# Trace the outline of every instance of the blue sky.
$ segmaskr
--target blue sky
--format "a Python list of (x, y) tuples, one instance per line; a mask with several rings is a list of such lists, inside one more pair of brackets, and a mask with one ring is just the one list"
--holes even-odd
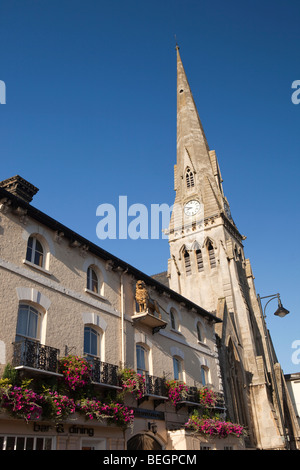
[(183, 62), (210, 147), (216, 150), (224, 182), (223, 186), (235, 221), (241, 233), (246, 235), (245, 254), (251, 261), (258, 293), (262, 296), (280, 292), (283, 303), (292, 313), (283, 319), (273, 317), (277, 302), (272, 300), (267, 309), (267, 323), (285, 373), (300, 372), (300, 364), (292, 364), (293, 342), (300, 340), (299, 299), (299, 140), (300, 106), (291, 103), (292, 81), (299, 79), (300, 4), (298, 0), (283, 1), (193, 0), (112, 1), (92, 0), (0, 0), (0, 79), (6, 83), (6, 105), (0, 105), (0, 122), (1, 180), (19, 174), (40, 188), (33, 205), (149, 275), (166, 269), (169, 250), (167, 240), (99, 240), (96, 235), (96, 208), (103, 203), (118, 204), (119, 195), (127, 195), (129, 205), (140, 202), (148, 207), (155, 203), (174, 203), (173, 166), (176, 161), (176, 73), (175, 34), (179, 45)]

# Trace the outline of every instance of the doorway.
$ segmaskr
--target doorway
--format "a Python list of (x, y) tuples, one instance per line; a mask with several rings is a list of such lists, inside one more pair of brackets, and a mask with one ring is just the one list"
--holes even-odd
[(127, 450), (162, 450), (162, 447), (156, 439), (150, 435), (146, 434), (138, 434), (134, 436), (127, 442)]

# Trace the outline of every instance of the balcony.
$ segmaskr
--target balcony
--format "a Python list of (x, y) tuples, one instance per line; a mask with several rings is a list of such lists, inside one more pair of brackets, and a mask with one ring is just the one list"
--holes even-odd
[(166, 385), (165, 378), (153, 376), (147, 374), (144, 376), (145, 380), (145, 391), (143, 397), (139, 400), (139, 404), (146, 400), (150, 399), (154, 401), (154, 407), (156, 408), (159, 404), (164, 402), (168, 399), (168, 395)]
[(99, 385), (110, 388), (121, 389), (119, 381), (118, 370), (118, 366), (101, 361), (98, 357), (90, 355), (84, 355), (85, 359), (91, 364), (91, 379), (94, 384)]
[(138, 323), (142, 324), (152, 329), (152, 334), (153, 334), (157, 333), (160, 329), (164, 329), (168, 323), (163, 320), (162, 319), (160, 313), (159, 313), (155, 315), (156, 311), (150, 307), (143, 311), (137, 312), (131, 317), (133, 324)]
[[(176, 408), (179, 409), (185, 406), (189, 408), (201, 407), (202, 406), (199, 400), (199, 389), (196, 387), (190, 386), (186, 395), (177, 403)], [(220, 412), (225, 410), (224, 397), (221, 393), (217, 393), (217, 399), (215, 405), (212, 407), (216, 410), (219, 410)]]
[(13, 343), (14, 348), (13, 355), (13, 366), (17, 369), (22, 369), (37, 370), (49, 374), (53, 374), (58, 375), (58, 358), (59, 350), (55, 348), (49, 346), (43, 345), (38, 342), (29, 339), (26, 339)]

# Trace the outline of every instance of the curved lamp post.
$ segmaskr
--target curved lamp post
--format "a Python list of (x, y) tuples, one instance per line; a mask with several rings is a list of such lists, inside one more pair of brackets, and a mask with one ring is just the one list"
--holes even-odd
[(280, 294), (279, 293), (275, 294), (268, 296), (261, 297), (258, 295), (259, 300), (261, 305), (261, 299), (270, 298), (266, 304), (264, 308), (263, 315), (264, 313), (264, 318), (266, 317), (265, 313), (267, 305), (269, 304), (269, 302), (276, 298), (278, 299), (278, 307), (276, 311), (275, 310), (274, 315), (278, 316), (282, 318), (286, 316), (286, 315), (290, 313), (288, 310), (283, 307), (280, 297)]

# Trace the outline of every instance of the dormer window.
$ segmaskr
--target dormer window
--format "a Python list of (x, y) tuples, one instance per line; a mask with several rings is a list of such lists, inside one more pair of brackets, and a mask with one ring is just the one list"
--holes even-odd
[(186, 176), (186, 184), (187, 188), (195, 187), (194, 186), (194, 174), (189, 167), (188, 169), (187, 167), (185, 178)]

